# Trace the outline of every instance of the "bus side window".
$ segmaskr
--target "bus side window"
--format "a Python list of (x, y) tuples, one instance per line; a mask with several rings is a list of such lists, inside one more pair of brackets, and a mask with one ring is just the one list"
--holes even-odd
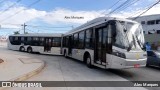
[(21, 37), (16, 37), (18, 36), (14, 37), (14, 42), (13, 40), (14, 44), (15, 45), (20, 45), (21, 43)]
[(27, 45), (31, 45), (32, 38), (31, 37), (27, 37)]
[(89, 29), (87, 30), (86, 30), (85, 43), (85, 47), (88, 48), (93, 48), (93, 29)]
[(24, 42), (24, 37), (21, 37), (21, 44), (24, 44), (25, 40)]
[(78, 47), (79, 49), (83, 49), (84, 47), (84, 38), (85, 32), (83, 31), (82, 30), (79, 34), (79, 41), (78, 39), (79, 42)]
[(111, 42), (115, 43), (116, 41), (116, 37), (117, 35), (116, 30), (116, 26), (112, 24), (110, 25), (111, 29), (110, 27), (111, 31), (111, 36), (113, 41)]
[(42, 36), (40, 39), (39, 37), (40, 42), (40, 46), (44, 46), (44, 38)]
[(54, 37), (52, 40), (52, 47), (60, 47), (61, 45), (61, 38), (59, 37)]
[(69, 36), (66, 37), (66, 42), (65, 43), (66, 47), (69, 47)]
[(66, 47), (66, 37), (63, 37), (63, 47)]
[(74, 48), (78, 48), (78, 40), (79, 36), (78, 38), (78, 33), (75, 33), (74, 35), (74, 39), (73, 44), (74, 42), (73, 46)]
[(112, 32), (111, 25), (108, 25), (107, 29), (108, 31), (108, 44), (111, 44), (112, 42)]

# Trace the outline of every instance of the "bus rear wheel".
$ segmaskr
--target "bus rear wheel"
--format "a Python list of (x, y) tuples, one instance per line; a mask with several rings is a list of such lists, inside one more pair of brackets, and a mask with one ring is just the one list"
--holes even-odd
[(22, 45), (19, 50), (19, 51), (24, 52), (25, 50), (25, 49)]
[(92, 68), (93, 66), (91, 63), (91, 59), (89, 55), (86, 57), (86, 64), (88, 68)]
[(32, 53), (32, 48), (30, 46), (27, 50), (28, 53)]

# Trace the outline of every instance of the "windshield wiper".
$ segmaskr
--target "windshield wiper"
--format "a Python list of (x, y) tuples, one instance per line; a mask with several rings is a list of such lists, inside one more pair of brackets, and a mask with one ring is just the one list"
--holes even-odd
[(126, 50), (129, 52), (133, 46), (133, 40), (129, 45), (128, 49)]
[(132, 40), (130, 44), (129, 42), (129, 46), (127, 50), (129, 52), (133, 46), (133, 44), (136, 48), (135, 41), (135, 39), (133, 35), (132, 34), (133, 42)]
[(139, 40), (137, 36), (136, 35), (137, 42), (143, 51), (144, 49), (144, 44), (142, 47), (142, 44)]

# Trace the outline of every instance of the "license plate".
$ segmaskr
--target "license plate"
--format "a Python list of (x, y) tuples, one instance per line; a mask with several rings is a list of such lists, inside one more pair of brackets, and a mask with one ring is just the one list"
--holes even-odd
[(139, 68), (141, 66), (138, 64), (134, 64), (134, 68)]

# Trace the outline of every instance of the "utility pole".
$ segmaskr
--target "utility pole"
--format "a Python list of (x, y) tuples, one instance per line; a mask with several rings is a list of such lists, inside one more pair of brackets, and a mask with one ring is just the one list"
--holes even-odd
[(20, 26), (23, 26), (24, 34), (27, 32), (25, 32), (26, 30), (26, 26), (28, 26), (24, 23), (24, 24)]

